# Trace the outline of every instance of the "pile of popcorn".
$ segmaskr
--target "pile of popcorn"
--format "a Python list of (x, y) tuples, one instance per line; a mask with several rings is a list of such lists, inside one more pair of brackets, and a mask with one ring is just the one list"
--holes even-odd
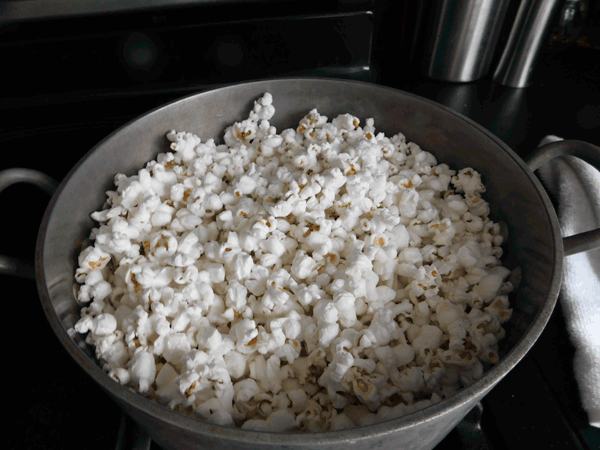
[(80, 254), (76, 274), (81, 317), (70, 334), (85, 334), (104, 370), (118, 382), (171, 409), (215, 423), (257, 430), (284, 431), (317, 431), (345, 429), (396, 418), (441, 401), (482, 376), (484, 368), (498, 361), (498, 341), (506, 335), (502, 325), (512, 316), (508, 296), (515, 284), (500, 260), (505, 232), (490, 219), (480, 175), (470, 167), (455, 172), (400, 134), (389, 137), (375, 130), (373, 118), (364, 122), (347, 113), (330, 120), (312, 109), (295, 128), (278, 132), (268, 121), (275, 112), (269, 92), (255, 102), (249, 118), (226, 128), (223, 146), (187, 132), (168, 132), (171, 151), (160, 154), (134, 176), (117, 175), (104, 209), (91, 215), (100, 225), (92, 230), (93, 244)]

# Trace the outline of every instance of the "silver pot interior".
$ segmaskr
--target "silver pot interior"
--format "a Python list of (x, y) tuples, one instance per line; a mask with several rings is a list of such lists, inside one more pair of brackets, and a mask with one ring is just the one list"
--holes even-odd
[[(194, 132), (203, 139), (220, 138), (228, 125), (246, 118), (255, 100), (267, 91), (273, 95), (276, 114), (272, 121), (279, 131), (295, 125), (311, 109), (316, 108), (331, 119), (338, 114), (348, 112), (362, 119), (374, 117), (376, 129), (390, 135), (400, 132), (453, 168), (473, 167), (480, 172), (487, 188), (486, 199), (490, 202), (493, 220), (507, 223), (509, 236), (504, 258), (507, 268), (522, 268), (522, 281), (511, 299), (514, 312), (511, 321), (506, 324), (507, 336), (501, 343), (501, 361), (478, 382), (449, 399), (419, 413), (352, 434), (337, 432), (317, 442), (333, 448), (353, 437), (362, 439), (370, 433), (384, 435), (390, 431), (428, 423), (430, 418), (448, 416), (443, 427), (431, 435), (448, 432), (460, 418), (452, 417), (451, 412), (464, 415), (472, 404), (504, 376), (532, 346), (549, 318), (558, 294), (562, 269), (562, 245), (557, 221), (550, 202), (537, 179), (518, 156), (499, 139), (470, 120), (434, 102), (399, 91), (365, 83), (305, 78), (274, 80), (235, 85), (191, 96), (157, 109), (119, 129), (92, 149), (67, 176), (51, 201), (41, 227), (36, 255), (36, 269), (41, 300), (54, 331), (75, 360), (117, 401), (140, 417), (157, 418), (168, 429), (185, 429), (187, 433), (215, 434), (215, 427), (178, 415), (131, 392), (108, 378), (96, 364), (92, 349), (86, 347), (80, 336), (70, 338), (66, 332), (78, 319), (78, 309), (73, 293), (77, 256), (94, 223), (90, 218), (91, 212), (101, 209), (116, 173), (134, 174), (157, 154), (168, 150), (165, 134), (172, 129)], [(286, 434), (287, 444), (315, 446), (317, 441), (307, 436), (295, 438)], [(234, 440), (257, 439), (256, 434), (230, 430), (226, 433)]]

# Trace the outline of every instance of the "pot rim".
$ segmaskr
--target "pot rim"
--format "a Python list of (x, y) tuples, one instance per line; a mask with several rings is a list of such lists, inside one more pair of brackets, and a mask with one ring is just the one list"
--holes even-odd
[[(46, 210), (39, 229), (35, 255), (35, 270), (39, 296), (46, 315), (54, 332), (75, 362), (84, 370), (112, 397), (143, 412), (184, 430), (217, 438), (221, 437), (247, 444), (253, 442), (265, 444), (281, 442), (283, 436), (287, 445), (308, 446), (318, 444), (358, 441), (384, 435), (431, 421), (447, 412), (461, 407), (474, 397), (483, 396), (521, 360), (537, 340), (550, 318), (560, 291), (564, 254), (559, 222), (549, 197), (538, 179), (523, 160), (503, 141), (481, 125), (453, 110), (436, 102), (402, 90), (362, 81), (316, 77), (280, 77), (227, 84), (182, 97), (157, 107), (131, 120), (108, 135), (85, 154), (60, 183)], [(74, 173), (87, 158), (108, 140), (142, 118), (194, 97), (211, 94), (218, 90), (235, 89), (243, 85), (252, 85), (270, 83), (293, 83), (297, 81), (368, 86), (409, 97), (432, 108), (440, 109), (467, 123), (473, 130), (483, 134), (506, 153), (521, 169), (534, 186), (545, 207), (552, 233), (551, 239), (554, 246), (554, 263), (551, 283), (548, 296), (530, 325), (521, 338), (505, 356), (479, 379), (450, 397), (425, 408), (395, 419), (347, 430), (304, 433), (294, 432), (274, 432), (246, 430), (236, 427), (218, 425), (179, 413), (148, 399), (111, 379), (96, 362), (85, 353), (69, 335), (58, 316), (50, 298), (48, 282), (42, 263), (47, 227), (57, 200)]]

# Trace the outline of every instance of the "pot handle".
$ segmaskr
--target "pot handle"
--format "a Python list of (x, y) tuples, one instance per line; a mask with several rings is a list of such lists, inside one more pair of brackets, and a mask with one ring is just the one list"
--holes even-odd
[[(16, 183), (23, 182), (33, 184), (52, 196), (56, 190), (58, 184), (54, 179), (43, 173), (32, 169), (18, 168), (13, 168), (0, 171), (0, 192), (12, 185)], [(34, 264), (29, 261), (20, 260), (15, 258), (0, 255), (0, 274), (35, 279), (35, 275)]]
[[(600, 148), (596, 146), (586, 142), (574, 140), (561, 140), (543, 145), (539, 147), (527, 158), (526, 162), (532, 171), (536, 170), (546, 163), (555, 158), (563, 156), (573, 156), (581, 159), (590, 164), (600, 171)], [(600, 247), (600, 229), (595, 229), (590, 231), (563, 238), (563, 243), (565, 256), (569, 256), (574, 254), (591, 250)]]

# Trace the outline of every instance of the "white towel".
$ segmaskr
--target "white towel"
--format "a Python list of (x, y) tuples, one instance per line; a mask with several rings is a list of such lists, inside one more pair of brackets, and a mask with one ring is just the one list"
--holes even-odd
[[(600, 249), (587, 252), (566, 257), (564, 264), (563, 284), (560, 297), (571, 341), (575, 348), (574, 371), (580, 394), (583, 408), (587, 413), (591, 426), (600, 427)], [(560, 200), (557, 213), (561, 225), (563, 237), (600, 227), (600, 173), (588, 163), (573, 157), (562, 157), (551, 161), (539, 169), (538, 174)], [(561, 138), (554, 136), (546, 136), (539, 145), (561, 140)]]

